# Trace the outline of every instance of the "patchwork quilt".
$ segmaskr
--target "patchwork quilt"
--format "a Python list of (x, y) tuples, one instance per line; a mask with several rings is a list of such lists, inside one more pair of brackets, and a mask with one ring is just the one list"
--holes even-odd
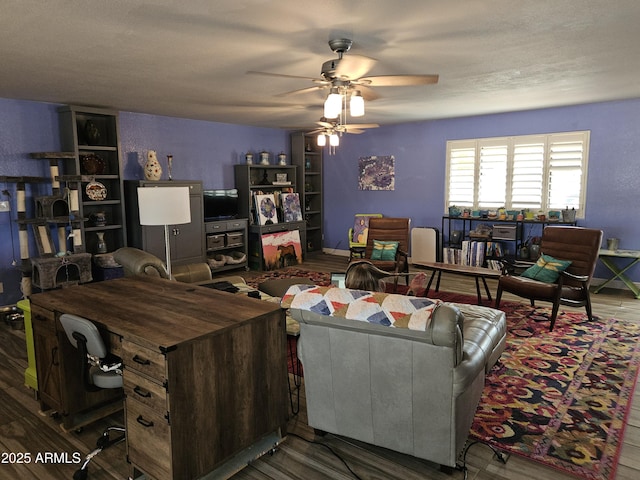
[(294, 285), (288, 289), (281, 302), (282, 308), (292, 308), (311, 311), (319, 314), (359, 321), (397, 328), (404, 328), (421, 331), (425, 331), (431, 320), (434, 311), (442, 301), (427, 298), (340, 288), (309, 285)]

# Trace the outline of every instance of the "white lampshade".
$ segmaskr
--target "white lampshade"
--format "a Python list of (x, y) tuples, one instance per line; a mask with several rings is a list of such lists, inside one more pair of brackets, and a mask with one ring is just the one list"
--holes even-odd
[(324, 104), (324, 117), (329, 118), (336, 118), (340, 115), (342, 104), (342, 96), (338, 92), (336, 88), (332, 88), (330, 93), (327, 98)]
[(329, 138), (330, 146), (339, 146), (339, 137), (337, 134), (333, 133), (334, 134), (331, 134)]
[(161, 225), (180, 224), (191, 223), (191, 218), (189, 192), (189, 187), (138, 187), (138, 199), (140, 219), (140, 225)]
[(326, 145), (326, 136), (322, 133), (317, 135), (317, 145), (323, 147)]
[(171, 257), (168, 225), (182, 224), (191, 223), (191, 217), (189, 191), (189, 187), (138, 187), (138, 199), (140, 224), (150, 226), (164, 226), (165, 251), (166, 265), (168, 275), (171, 280), (172, 277), (171, 262)]
[(355, 90), (351, 95), (350, 102), (350, 113), (352, 117), (360, 117), (364, 115), (365, 111), (364, 100), (361, 95), (359, 90)]

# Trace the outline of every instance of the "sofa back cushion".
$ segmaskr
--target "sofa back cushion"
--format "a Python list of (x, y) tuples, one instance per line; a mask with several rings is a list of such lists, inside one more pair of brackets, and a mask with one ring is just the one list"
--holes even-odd
[(419, 297), (331, 287), (300, 285), (294, 285), (287, 291), (280, 304), (284, 308), (307, 310), (321, 315), (344, 318), (388, 327), (403, 328), (420, 331), (426, 331), (435, 310), (443, 301)]

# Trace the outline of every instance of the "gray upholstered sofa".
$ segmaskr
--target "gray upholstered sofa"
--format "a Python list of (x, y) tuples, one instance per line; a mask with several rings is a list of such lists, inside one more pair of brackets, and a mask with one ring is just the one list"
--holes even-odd
[(506, 336), (506, 320), (503, 312), (485, 307), (443, 303), (425, 298), (305, 285), (291, 286), (282, 300), (282, 306), (290, 309), (290, 315), (300, 323), (298, 355), (303, 365), (309, 426), (319, 430), (348, 437), (411, 455), (450, 467), (454, 466), (465, 444), (484, 385), (485, 374), (495, 363), (504, 349)]

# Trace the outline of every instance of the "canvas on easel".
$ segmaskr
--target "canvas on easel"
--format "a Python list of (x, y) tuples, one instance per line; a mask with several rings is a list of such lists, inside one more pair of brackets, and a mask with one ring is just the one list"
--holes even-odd
[(281, 193), (281, 205), (283, 213), (283, 220), (286, 222), (302, 221), (302, 212), (298, 193)]
[(255, 198), (256, 216), (260, 225), (269, 225), (278, 223), (278, 219), (275, 198), (273, 194), (256, 194)]

